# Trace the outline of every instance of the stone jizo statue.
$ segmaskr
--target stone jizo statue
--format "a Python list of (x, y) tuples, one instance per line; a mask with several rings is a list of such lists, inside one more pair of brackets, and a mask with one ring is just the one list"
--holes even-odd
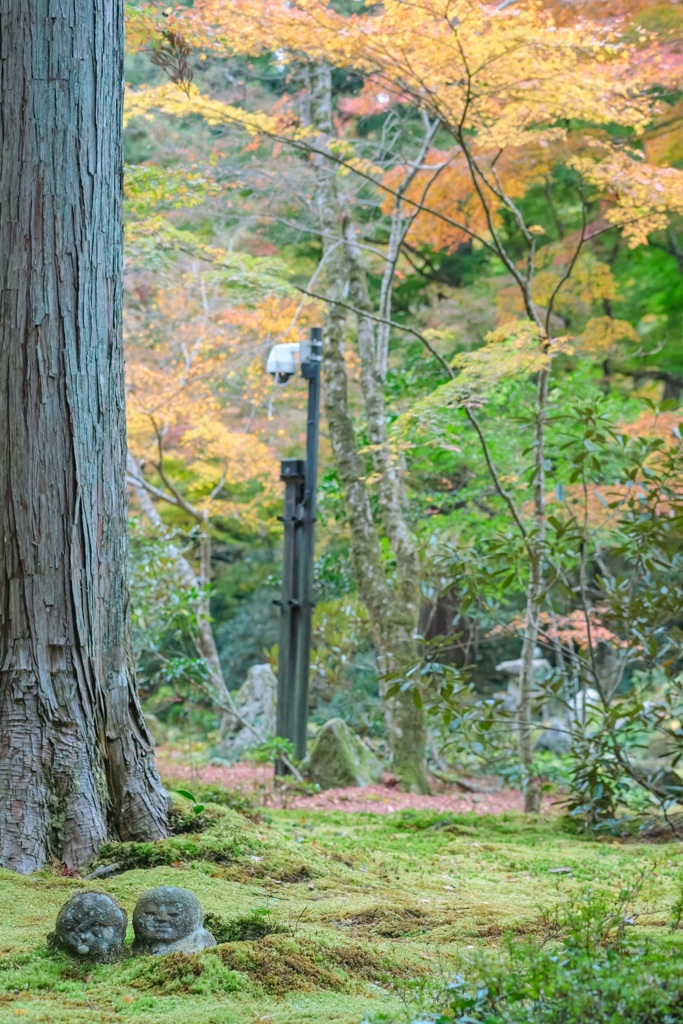
[(133, 913), (133, 924), (135, 935), (133, 952), (138, 955), (164, 955), (175, 952), (192, 953), (217, 944), (214, 936), (203, 928), (203, 912), (199, 901), (194, 894), (182, 888), (173, 886), (161, 886), (148, 891), (140, 897)]
[(48, 944), (54, 948), (58, 948), (75, 957), (100, 962), (111, 962), (123, 956), (127, 922), (127, 915), (112, 896), (97, 892), (83, 892), (75, 895), (60, 909), (54, 931), (48, 937)]

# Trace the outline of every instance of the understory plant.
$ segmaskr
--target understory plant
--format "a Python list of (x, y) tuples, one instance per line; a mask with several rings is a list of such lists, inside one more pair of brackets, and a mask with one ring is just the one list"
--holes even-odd
[[(516, 763), (519, 784), (540, 790), (544, 776), (568, 785), (567, 809), (597, 827), (612, 827), (626, 804), (641, 810), (654, 806), (667, 815), (683, 800), (683, 778), (676, 769), (683, 750), (683, 686), (680, 619), (683, 606), (683, 493), (680, 488), (683, 448), (673, 402), (648, 403), (636, 423), (615, 423), (599, 397), (556, 403), (547, 428), (545, 477), (555, 488), (544, 496), (544, 572), (536, 616), (538, 652), (545, 660), (545, 678), (535, 677), (529, 701), (533, 736), (552, 731), (561, 756), (561, 770), (531, 746), (521, 757), (519, 707), (523, 694), (477, 695), (466, 670), (441, 663), (439, 645), (426, 645), (412, 676), (430, 684), (430, 709), (440, 723), (446, 751), (504, 775)], [(509, 499), (514, 516), (475, 542), (450, 540), (431, 562), (441, 591), (456, 596), (460, 613), (485, 624), (492, 640), (526, 634), (527, 616), (521, 612), (531, 570), (527, 552), (535, 521), (533, 509)], [(657, 757), (645, 756), (647, 748), (657, 749)]]
[(506, 934), (501, 952), (494, 956), (477, 954), (461, 962), (454, 978), (435, 995), (418, 994), (418, 1002), (423, 1001), (426, 1010), (412, 1024), (588, 1024), (616, 1024), (625, 1020), (632, 1024), (677, 1024), (683, 1020), (683, 983), (676, 939), (671, 935), (669, 943), (648, 944), (632, 926), (637, 925), (644, 881), (643, 875), (614, 892), (586, 889), (541, 911), (537, 937), (521, 940), (513, 932)]

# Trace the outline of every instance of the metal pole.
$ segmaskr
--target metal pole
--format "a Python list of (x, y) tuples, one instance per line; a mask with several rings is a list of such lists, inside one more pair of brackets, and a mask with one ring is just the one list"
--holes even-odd
[[(301, 459), (286, 459), (281, 462), (281, 479), (285, 484), (283, 560), (280, 608), (280, 631), (278, 673), (278, 689), (276, 730), (278, 736), (295, 742), (294, 716), (295, 712), (294, 694), (300, 609), (299, 592), (299, 566), (301, 559), (301, 538), (302, 505), (304, 496), (305, 464)], [(281, 761), (277, 760), (275, 766), (275, 775), (286, 775), (286, 770)]]
[(295, 756), (301, 760), (306, 754), (311, 640), (312, 630), (314, 561), (317, 475), (319, 435), (321, 370), (322, 350), (322, 328), (312, 328), (310, 334), (310, 344), (302, 352), (301, 370), (303, 376), (309, 383), (306, 457), (303, 502), (303, 523), (298, 592), (300, 603), (293, 702), (294, 727), (291, 737), (295, 746)]

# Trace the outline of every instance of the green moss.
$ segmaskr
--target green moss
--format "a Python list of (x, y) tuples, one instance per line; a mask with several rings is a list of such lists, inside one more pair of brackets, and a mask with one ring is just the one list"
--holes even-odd
[(230, 942), (249, 941), (261, 939), (270, 934), (279, 933), (287, 930), (285, 926), (273, 919), (272, 911), (262, 907), (227, 920), (217, 914), (209, 913), (205, 916), (204, 927), (212, 933), (219, 944)]
[[(385, 904), (369, 907), (335, 921), (336, 926), (361, 935), (373, 935), (389, 938), (400, 938), (410, 935), (424, 934), (439, 926), (442, 922), (433, 918), (422, 908), (418, 906), (395, 907)], [(446, 923), (450, 923), (450, 919), (446, 918)]]
[[(123, 871), (195, 864), (202, 864), (224, 877), (246, 881), (250, 879), (267, 877), (290, 883), (307, 881), (325, 869), (323, 858), (302, 854), (290, 845), (277, 842), (271, 832), (249, 817), (224, 805), (208, 805), (200, 815), (193, 815), (190, 802), (182, 801), (174, 805), (171, 820), (177, 834), (167, 839), (149, 843), (131, 842), (118, 842), (105, 844), (93, 866), (116, 863)], [(192, 830), (193, 821), (198, 828)]]
[[(131, 959), (113, 965), (81, 965), (48, 953), (44, 944), (60, 906), (76, 891), (93, 888), (93, 882), (44, 872), (27, 878), (0, 870), (0, 1024), (25, 1019), (34, 1024), (103, 1024), (131, 1020), (138, 1024), (250, 1024), (264, 1017), (278, 1024), (354, 1024), (373, 1015), (399, 1020), (411, 979), (447, 979), (465, 950), (499, 950), (505, 928), (520, 936), (537, 933), (540, 926), (538, 906), (588, 884), (615, 889), (645, 868), (649, 880), (641, 895), (637, 928), (653, 943), (680, 958), (683, 933), (667, 931), (669, 910), (680, 890), (680, 846), (591, 840), (569, 834), (560, 819), (415, 812), (390, 815), (271, 811), (272, 823), (256, 822), (230, 806), (207, 803), (201, 832), (182, 832), (159, 844), (112, 844), (102, 855), (107, 862), (130, 860), (116, 876), (97, 880), (94, 887), (111, 893), (130, 914), (141, 891), (157, 885), (179, 884), (196, 893), (222, 945), (195, 955)], [(180, 825), (189, 821), (189, 805), (181, 805)], [(550, 869), (563, 867), (572, 873), (555, 874)]]
[(240, 841), (236, 838), (222, 839), (209, 835), (196, 834), (191, 836), (173, 837), (167, 840), (150, 843), (131, 842), (106, 844), (102, 849), (99, 860), (103, 863), (118, 863), (123, 870), (139, 868), (152, 868), (164, 865), (202, 861), (219, 864), (231, 864), (240, 862), (254, 847)]
[(235, 992), (245, 988), (247, 983), (244, 975), (226, 966), (220, 958), (175, 953), (164, 957), (149, 957), (141, 958), (130, 971), (128, 977), (132, 987), (164, 995), (181, 993), (214, 995), (218, 993)]
[(575, 820), (562, 815), (531, 815), (525, 816), (515, 812), (484, 816), (471, 812), (458, 814), (428, 810), (409, 809), (392, 816), (393, 828), (408, 831), (418, 831), (431, 830), (473, 835), (485, 833), (490, 836), (499, 835), (525, 837), (529, 838), (555, 836), (567, 834), (577, 835), (578, 831)]
[(263, 809), (255, 804), (248, 796), (241, 792), (216, 786), (193, 783), (192, 790), (199, 803), (210, 804), (229, 808), (257, 823), (265, 822), (269, 820)]
[(170, 830), (173, 835), (195, 834), (203, 832), (210, 827), (211, 820), (210, 817), (203, 813), (196, 813), (192, 808), (174, 804), (169, 813), (169, 824)]
[(333, 970), (337, 965), (334, 961), (325, 963), (318, 947), (309, 941), (271, 936), (258, 943), (230, 944), (220, 947), (218, 953), (223, 963), (232, 968), (249, 974), (267, 993), (276, 994), (290, 991), (311, 992), (317, 989), (325, 989), (335, 991), (349, 991), (356, 987), (351, 985), (348, 977), (342, 969)]

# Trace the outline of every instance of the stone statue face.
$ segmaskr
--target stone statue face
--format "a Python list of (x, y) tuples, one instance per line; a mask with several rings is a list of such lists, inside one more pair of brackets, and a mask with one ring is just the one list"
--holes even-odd
[(102, 893), (88, 892), (75, 895), (59, 910), (55, 930), (55, 938), (58, 944), (73, 956), (105, 961), (115, 958), (123, 952), (127, 923), (127, 916), (125, 912), (112, 897)]
[(203, 915), (199, 901), (195, 895), (184, 889), (172, 886), (162, 886), (150, 890), (141, 896), (134, 910), (133, 919), (136, 942), (147, 946), (171, 944), (180, 940), (202, 927)]

